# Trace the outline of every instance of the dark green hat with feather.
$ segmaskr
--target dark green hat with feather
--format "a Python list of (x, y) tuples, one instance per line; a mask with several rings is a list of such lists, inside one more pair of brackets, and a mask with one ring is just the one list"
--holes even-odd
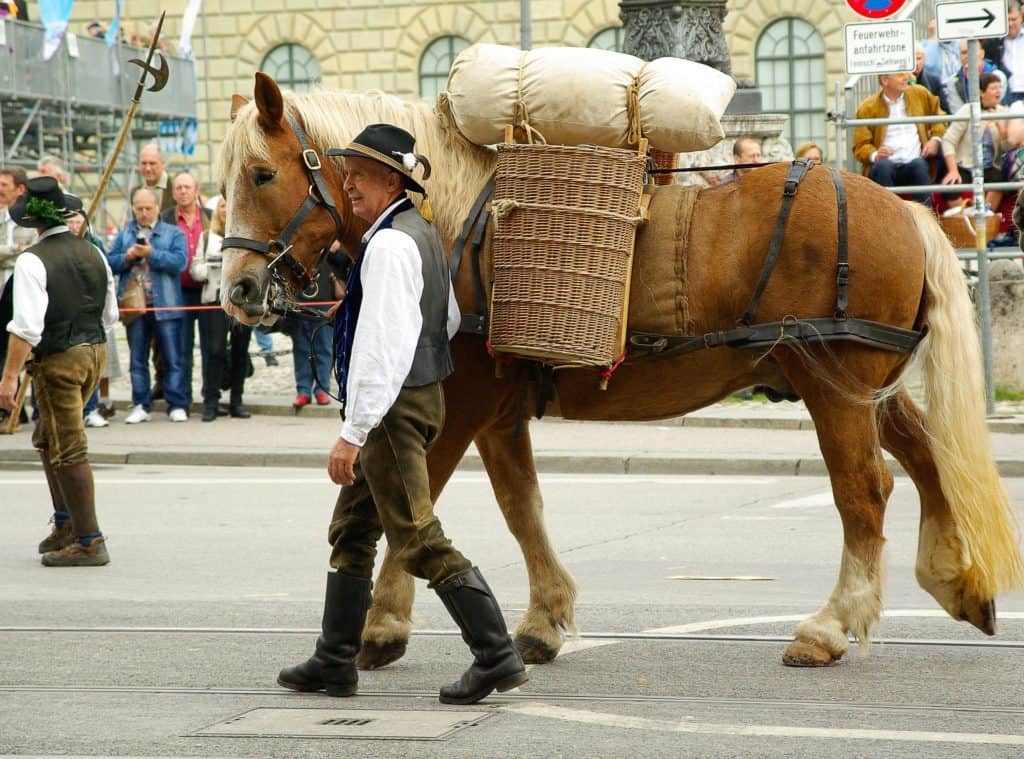
[(11, 219), (19, 226), (34, 228), (49, 227), (65, 224), (68, 218), (82, 209), (82, 201), (75, 195), (64, 193), (55, 179), (51, 177), (45, 176), (28, 180), (25, 191), (9, 209)]

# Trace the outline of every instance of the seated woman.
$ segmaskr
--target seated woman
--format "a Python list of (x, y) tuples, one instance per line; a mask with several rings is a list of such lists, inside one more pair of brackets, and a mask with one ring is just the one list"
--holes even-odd
[[(971, 183), (973, 174), (973, 146), (969, 135), (970, 121), (957, 121), (950, 124), (943, 138), (943, 156), (946, 166), (946, 173), (940, 183), (944, 184)], [(1005, 181), (1002, 170), (1003, 155), (1009, 146), (1008, 136), (1010, 127), (1006, 120), (982, 121), (982, 144), (983, 164), (982, 169), (985, 182), (998, 182)], [(1001, 102), (1003, 90), (1001, 79), (991, 72), (980, 75), (979, 84), (981, 108), (984, 113), (1009, 111)], [(999, 208), (1003, 195), (1001, 191), (990, 190), (985, 193), (985, 203), (994, 210)], [(966, 103), (956, 112), (956, 116), (969, 116), (971, 104)]]

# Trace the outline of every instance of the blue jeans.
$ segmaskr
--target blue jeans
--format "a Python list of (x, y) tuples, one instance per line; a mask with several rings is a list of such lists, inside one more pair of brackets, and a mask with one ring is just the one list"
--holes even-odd
[[(896, 163), (887, 158), (878, 160), (871, 166), (868, 177), (880, 185), (889, 187), (894, 186), (927, 185), (931, 183), (928, 162), (922, 158), (917, 158), (907, 163)], [(914, 200), (925, 205), (929, 205), (930, 197), (928, 193), (911, 195)]]
[(257, 328), (253, 328), (252, 334), (255, 339), (260, 352), (269, 352), (273, 350), (273, 341), (271, 335)]
[(151, 340), (154, 336), (164, 360), (164, 397), (168, 405), (168, 410), (187, 409), (187, 397), (185, 393), (181, 352), (180, 319), (170, 319), (158, 321), (153, 313), (146, 313), (126, 327), (130, 353), (130, 373), (132, 388), (132, 405), (141, 405), (148, 413), (152, 408), (152, 399), (148, 359)]
[(319, 382), (315, 382), (310, 362), (311, 336), (316, 325), (301, 321), (292, 336), (294, 369), (297, 393), (312, 395), (312, 390), (329, 390), (331, 385), (331, 365), (333, 361), (333, 331), (329, 325), (317, 330), (315, 338), (314, 353), (316, 364), (316, 374)]
[[(196, 326), (202, 311), (194, 310), (186, 310), (182, 312), (181, 327), (181, 353), (184, 376), (184, 387), (188, 406), (190, 406), (193, 398), (193, 362)], [(201, 305), (201, 288), (183, 288), (183, 306), (190, 307)], [(207, 360), (207, 347), (203, 338), (203, 332), (200, 327), (200, 345), (202, 368), (201, 376), (205, 378), (205, 371)], [(205, 394), (205, 385), (203, 390)]]
[(96, 388), (85, 404), (83, 412), (86, 417), (93, 411), (97, 410), (99, 406), (100, 397), (99, 384)]

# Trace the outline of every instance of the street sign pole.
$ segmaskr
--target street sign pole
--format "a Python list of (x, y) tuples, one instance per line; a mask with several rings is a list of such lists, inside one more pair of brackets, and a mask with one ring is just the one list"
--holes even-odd
[(987, 225), (983, 180), (983, 128), (981, 117), (979, 62), (979, 43), (977, 39), (968, 39), (968, 94), (970, 101), (970, 125), (973, 153), (973, 170), (972, 175), (974, 210), (973, 216), (975, 228), (978, 270), (977, 302), (981, 327), (981, 336), (986, 394), (986, 410), (988, 414), (994, 413), (994, 400), (990, 286), (988, 274)]

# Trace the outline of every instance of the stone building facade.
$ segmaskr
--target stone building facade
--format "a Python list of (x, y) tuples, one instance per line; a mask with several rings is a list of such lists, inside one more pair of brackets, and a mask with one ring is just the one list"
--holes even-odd
[[(232, 93), (251, 94), (253, 72), (275, 64), (308, 73), (307, 77), (329, 88), (358, 90), (379, 89), (412, 98), (421, 96), (424, 64), (443, 67), (446, 57), (434, 44), (448, 38), (468, 42), (492, 42), (516, 46), (520, 44), (520, 2), (516, 0), (421, 0), (412, 3), (395, 0), (255, 0), (245, 4), (227, 0), (205, 0), (191, 40), (199, 83), (200, 143), (191, 164), (205, 184), (215, 180), (209, 174), (209, 159), (225, 128)], [(842, 0), (729, 0), (725, 28), (734, 77), (753, 80), (764, 90), (766, 110), (787, 112), (797, 129), (786, 136), (792, 141), (826, 135), (824, 114), (835, 82), (844, 80), (843, 24), (859, 20)], [(585, 46), (597, 40), (603, 47), (615, 42), (614, 29), (620, 25), (618, 0), (531, 0), (531, 34), (534, 47), (556, 45)], [(144, 33), (163, 9), (168, 10), (164, 36), (174, 50), (181, 28), (184, 0), (173, 7), (155, 0), (134, 0), (126, 5), (122, 25), (126, 32)], [(70, 30), (81, 33), (94, 18), (109, 24), (113, 3), (108, 0), (76, 0)]]

